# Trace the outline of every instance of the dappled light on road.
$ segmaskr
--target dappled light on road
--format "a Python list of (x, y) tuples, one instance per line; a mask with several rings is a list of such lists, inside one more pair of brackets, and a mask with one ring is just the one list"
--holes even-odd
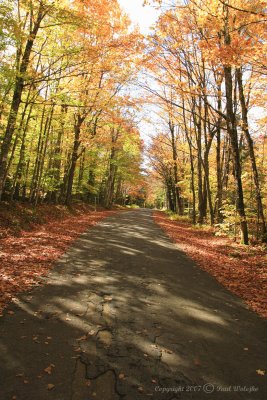
[[(212, 277), (198, 269), (189, 258), (178, 249), (153, 222), (151, 212), (146, 210), (109, 217), (109, 223), (104, 222), (83, 235), (65, 254), (51, 273), (46, 285), (22, 296), (13, 310), (13, 315), (6, 314), (1, 329), (3, 361), (0, 373), (10, 389), (0, 389), (11, 398), (15, 393), (21, 379), (30, 381), (30, 385), (23, 384), (23, 398), (47, 400), (46, 384), (55, 384), (50, 397), (56, 400), (67, 400), (71, 392), (76, 400), (98, 399), (105, 400), (148, 398), (167, 400), (181, 398), (172, 392), (164, 393), (155, 387), (186, 387), (211, 383), (215, 385), (263, 385), (262, 379), (254, 372), (263, 365), (263, 354), (260, 350), (262, 338), (259, 332), (262, 323), (258, 317), (246, 309), (243, 303), (217, 283)], [(208, 399), (206, 392), (202, 391), (183, 398)], [(55, 366), (51, 375), (44, 372), (50, 364)], [(214, 393), (212, 399), (228, 399), (220, 394)], [(262, 388), (255, 399), (264, 399)], [(22, 378), (14, 378), (19, 374)]]

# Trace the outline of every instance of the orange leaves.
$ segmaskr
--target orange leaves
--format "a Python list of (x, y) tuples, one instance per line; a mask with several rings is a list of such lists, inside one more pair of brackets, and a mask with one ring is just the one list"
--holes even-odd
[(49, 375), (51, 375), (53, 370), (54, 367), (55, 369), (55, 365), (54, 364), (50, 364), (47, 368), (44, 369), (44, 373), (45, 372)]
[[(180, 248), (194, 260), (203, 269), (215, 277), (218, 281), (237, 295), (244, 299), (251, 308), (263, 317), (267, 317), (265, 278), (267, 270), (264, 266), (266, 251), (257, 249), (257, 257), (254, 257), (253, 251), (250, 252), (241, 245), (234, 244), (228, 239), (215, 236), (212, 230), (197, 229), (185, 222), (171, 221), (163, 212), (154, 212), (154, 219), (171, 238), (174, 242), (178, 243)], [(239, 253), (238, 259), (231, 257), (233, 253), (233, 249), (237, 249)], [(260, 368), (258, 374), (262, 375)], [(243, 350), (248, 351), (247, 346)], [(262, 264), (262, 269), (258, 266)]]
[[(56, 216), (59, 212), (56, 207), (43, 208), (47, 211), (46, 222), (42, 226), (34, 225), (32, 232), (22, 231), (20, 237), (14, 237), (10, 235), (5, 238), (0, 240), (1, 247), (6, 250), (1, 252), (0, 257), (0, 312), (17, 293), (27, 290), (33, 285), (37, 285), (40, 277), (46, 275), (51, 268), (53, 261), (57, 259), (76, 238), (79, 234), (95, 224), (106, 216), (110, 215), (111, 211), (92, 212), (85, 208), (80, 210), (76, 209), (77, 215), (65, 214)], [(11, 316), (15, 313), (9, 309), (8, 314)], [(38, 337), (34, 336), (33, 341), (38, 343)], [(47, 340), (52, 339), (49, 336)]]
[(50, 383), (50, 384), (47, 385), (47, 390), (51, 390), (54, 389), (55, 385)]

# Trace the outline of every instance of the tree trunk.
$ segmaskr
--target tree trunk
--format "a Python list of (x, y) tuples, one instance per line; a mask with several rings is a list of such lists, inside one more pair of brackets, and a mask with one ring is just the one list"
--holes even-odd
[(179, 215), (183, 215), (183, 206), (181, 197), (180, 193), (180, 189), (178, 185), (178, 174), (177, 161), (178, 157), (177, 156), (177, 152), (175, 136), (175, 127), (172, 121), (170, 119), (169, 123), (169, 127), (171, 134), (172, 152), (173, 164), (174, 184), (175, 187), (174, 194), (175, 192), (176, 209)]
[(7, 163), (8, 155), (13, 135), (15, 130), (18, 112), (21, 101), (22, 94), (25, 78), (25, 74), (28, 68), (32, 48), (42, 21), (45, 15), (44, 9), (42, 4), (40, 4), (38, 14), (31, 31), (28, 37), (24, 52), (22, 58), (21, 64), (16, 77), (14, 91), (12, 100), (11, 107), (5, 132), (0, 154), (0, 201), (2, 196), (5, 182), (5, 177), (7, 173)]
[(116, 152), (114, 147), (112, 147), (110, 155), (109, 164), (109, 169), (107, 181), (106, 186), (105, 200), (104, 203), (105, 207), (110, 208), (112, 204), (113, 200), (114, 191), (116, 174), (117, 172), (117, 167), (115, 163), (115, 160)]
[(225, 85), (226, 93), (226, 102), (227, 116), (226, 121), (227, 125), (227, 129), (230, 139), (232, 154), (234, 166), (234, 174), (236, 187), (237, 199), (237, 211), (240, 218), (241, 238), (241, 243), (248, 244), (248, 230), (246, 218), (245, 208), (243, 194), (243, 189), (241, 175), (241, 169), (239, 151), (238, 141), (238, 137), (236, 125), (236, 120), (235, 115), (233, 109), (233, 102), (232, 95), (233, 91), (232, 78), (232, 71), (231, 66), (224, 66)]
[(236, 68), (236, 75), (238, 84), (239, 94), (239, 98), (241, 106), (242, 118), (242, 129), (245, 135), (249, 150), (249, 154), (252, 168), (254, 183), (256, 191), (256, 198), (257, 202), (258, 214), (261, 220), (263, 237), (265, 237), (266, 231), (266, 225), (263, 208), (261, 192), (260, 186), (257, 166), (256, 161), (254, 150), (254, 146), (253, 141), (250, 134), (248, 126), (248, 111), (246, 103), (243, 89), (242, 74), (241, 68)]
[[(248, 230), (245, 209), (243, 193), (243, 189), (241, 175), (241, 169), (239, 149), (238, 142), (238, 136), (236, 124), (236, 118), (234, 110), (233, 97), (233, 90), (232, 69), (231, 65), (226, 64), (224, 67), (225, 89), (226, 101), (226, 121), (228, 134), (230, 138), (230, 142), (232, 153), (234, 168), (234, 174), (236, 187), (237, 199), (236, 205), (238, 214), (240, 219), (241, 239), (241, 243), (248, 244)], [(229, 31), (229, 10), (227, 4), (224, 8), (225, 16), (225, 21), (224, 42), (226, 46), (230, 46), (231, 42), (231, 39)]]
[(78, 114), (75, 124), (74, 129), (74, 139), (73, 148), (70, 167), (68, 174), (67, 183), (67, 187), (65, 203), (66, 205), (70, 205), (71, 201), (72, 191), (76, 164), (79, 157), (78, 152), (80, 144), (80, 135), (82, 123), (84, 122), (85, 116), (80, 116), (82, 115)]

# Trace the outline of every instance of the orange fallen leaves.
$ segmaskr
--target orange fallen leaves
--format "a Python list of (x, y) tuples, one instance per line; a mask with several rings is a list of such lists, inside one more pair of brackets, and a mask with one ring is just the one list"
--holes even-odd
[[(248, 248), (233, 242), (229, 238), (219, 237), (215, 236), (212, 230), (196, 229), (190, 223), (177, 221), (172, 221), (162, 212), (154, 212), (154, 219), (173, 241), (178, 244), (180, 249), (193, 259), (201, 268), (213, 276), (223, 285), (235, 294), (244, 299), (249, 306), (262, 317), (267, 317), (267, 302), (266, 298), (267, 278), (266, 251), (259, 247)], [(238, 257), (232, 257), (233, 254), (238, 255)]]
[[(40, 278), (46, 275), (53, 266), (53, 262), (59, 258), (80, 234), (96, 224), (104, 218), (115, 213), (112, 211), (99, 211), (95, 212), (91, 211), (85, 213), (65, 217), (60, 220), (55, 220), (53, 216), (43, 224), (33, 226), (31, 231), (21, 231), (19, 238), (7, 233), (5, 238), (0, 239), (0, 313), (15, 296), (19, 293), (28, 290), (34, 285), (40, 284)], [(8, 311), (8, 315), (13, 315), (14, 311)]]
[(50, 364), (47, 368), (44, 369), (44, 373), (45, 372), (50, 375), (52, 374), (53, 368), (55, 368), (55, 365), (54, 364)]

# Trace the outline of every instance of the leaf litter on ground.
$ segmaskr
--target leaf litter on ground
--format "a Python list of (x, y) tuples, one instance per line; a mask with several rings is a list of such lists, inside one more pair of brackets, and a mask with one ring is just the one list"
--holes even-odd
[[(241, 245), (226, 237), (215, 236), (213, 229), (196, 228), (186, 221), (177, 221), (171, 220), (164, 212), (156, 211), (153, 214), (155, 221), (179, 247), (183, 251), (190, 257), (204, 270), (213, 276), (224, 286), (236, 295), (242, 298), (250, 308), (256, 312), (262, 317), (267, 317), (267, 300), (266, 296), (267, 288), (267, 266), (266, 259), (267, 253), (263, 246), (247, 246)], [(238, 256), (232, 257), (233, 254)]]
[[(8, 230), (3, 223), (2, 215), (0, 213), (0, 231), (1, 235), (0, 244), (0, 315), (4, 308), (13, 300), (17, 294), (28, 290), (33, 286), (41, 284), (41, 278), (47, 275), (54, 263), (80, 235), (90, 227), (94, 226), (104, 218), (118, 211), (102, 210), (94, 211), (84, 207), (76, 209), (74, 214), (69, 213), (64, 211), (58, 218), (56, 206), (52, 209), (45, 205), (43, 213), (46, 215), (44, 223), (32, 224), (29, 228), (30, 230), (22, 229), (14, 235), (14, 231)], [(9, 315), (13, 315), (13, 311), (8, 311)]]

